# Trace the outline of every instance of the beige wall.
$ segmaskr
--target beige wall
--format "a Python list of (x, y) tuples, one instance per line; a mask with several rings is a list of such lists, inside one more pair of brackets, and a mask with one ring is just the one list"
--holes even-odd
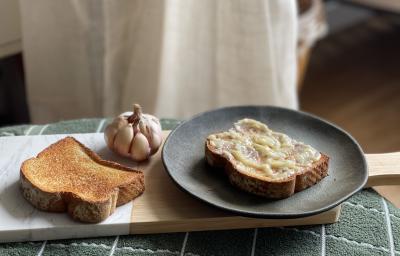
[(19, 1), (15, 0), (0, 0), (0, 58), (20, 52), (21, 52), (21, 33), (20, 22)]

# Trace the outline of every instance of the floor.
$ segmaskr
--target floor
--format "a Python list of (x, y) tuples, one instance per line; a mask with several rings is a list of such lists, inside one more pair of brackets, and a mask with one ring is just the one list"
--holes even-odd
[(316, 114), (337, 124), (352, 134), (359, 142), (366, 153), (400, 151), (400, 26), (393, 26), (381, 21), (371, 23), (360, 24), (338, 34), (330, 36), (319, 42), (313, 51), (302, 89), (300, 100), (302, 109)]
[[(342, 127), (356, 138), (366, 153), (400, 152), (400, 25), (395, 26), (382, 20), (378, 19), (371, 22), (360, 24), (337, 34), (329, 36), (317, 44), (312, 53), (308, 70), (301, 90), (300, 103), (303, 110), (316, 114)], [(400, 186), (388, 186), (376, 188), (380, 193), (388, 195), (392, 202), (400, 208)]]

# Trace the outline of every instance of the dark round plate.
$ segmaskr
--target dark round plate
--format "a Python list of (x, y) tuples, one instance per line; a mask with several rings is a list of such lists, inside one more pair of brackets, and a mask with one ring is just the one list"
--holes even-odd
[[(366, 162), (362, 150), (355, 140), (347, 133), (336, 126), (307, 113), (277, 107), (265, 106), (244, 106), (223, 108), (200, 114), (185, 122), (172, 131), (166, 141), (162, 151), (162, 157), (164, 165), (171, 178), (185, 191), (197, 198), (214, 206), (246, 216), (272, 218), (298, 218), (320, 213), (336, 206), (362, 188), (367, 181), (368, 175)], [(209, 134), (226, 130), (232, 127), (233, 123), (242, 118), (252, 118), (265, 123), (273, 130), (285, 133), (297, 140), (311, 145), (320, 151), (330, 156), (329, 175), (317, 184), (286, 199), (276, 200), (270, 200), (247, 193), (232, 186), (226, 177), (219, 174), (206, 164), (204, 155), (205, 139)]]

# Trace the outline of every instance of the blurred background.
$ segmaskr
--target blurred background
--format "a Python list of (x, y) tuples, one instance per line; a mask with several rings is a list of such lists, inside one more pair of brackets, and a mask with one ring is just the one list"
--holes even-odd
[[(298, 30), (296, 51), (297, 67), (296, 90), (298, 94), (298, 102), (293, 103), (302, 110), (313, 113), (337, 124), (352, 134), (360, 143), (366, 152), (387, 152), (400, 150), (400, 0), (368, 0), (326, 1), (298, 0), (297, 5), (297, 22)], [(7, 126), (31, 123), (46, 123), (69, 119), (100, 117), (109, 117), (116, 113), (126, 111), (122, 107), (113, 108), (117, 111), (62, 113), (56, 116), (33, 110), (38, 102), (34, 100), (35, 90), (32, 85), (41, 79), (54, 79), (51, 74), (42, 75), (32, 74), (32, 70), (45, 70), (40, 68), (41, 62), (28, 60), (24, 54), (32, 55), (36, 53), (29, 46), (33, 41), (42, 42), (41, 36), (34, 31), (26, 31), (31, 26), (35, 26), (34, 22), (40, 23), (40, 15), (23, 20), (29, 11), (27, 1), (0, 0), (0, 126)], [(62, 37), (56, 33), (64, 33), (60, 30), (44, 40), (55, 40), (46, 44), (56, 44)], [(75, 97), (81, 97), (91, 92), (90, 88), (80, 95)], [(95, 56), (100, 49), (91, 49), (91, 54)], [(187, 118), (179, 114), (166, 117)], [(157, 112), (156, 108), (148, 107), (149, 112)], [(93, 23), (91, 29), (98, 29)], [(89, 40), (102, 40), (95, 37)], [(67, 87), (63, 93), (68, 94)], [(27, 76), (27, 65), (30, 71)], [(50, 93), (45, 97), (53, 97)], [(66, 34), (69, 27), (65, 26)], [(137, 98), (137, 92), (132, 97)], [(85, 19), (78, 16), (77, 19)], [(59, 104), (63, 104), (62, 99)]]

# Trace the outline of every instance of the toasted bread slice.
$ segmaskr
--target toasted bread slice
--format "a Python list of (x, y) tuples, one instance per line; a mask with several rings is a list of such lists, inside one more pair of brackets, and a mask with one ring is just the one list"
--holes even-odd
[(67, 211), (72, 218), (78, 221), (96, 223), (105, 219), (114, 212), (116, 206), (122, 205), (132, 200), (144, 192), (144, 177), (143, 172), (126, 167), (114, 162), (103, 160), (99, 156), (72, 137), (67, 137), (49, 146), (35, 157), (23, 162), (20, 172), (20, 178), (22, 194), (32, 205), (41, 210), (53, 212), (63, 212)]
[(209, 135), (206, 140), (205, 147), (205, 154), (207, 162), (212, 166), (223, 170), (233, 185), (247, 192), (268, 198), (278, 199), (286, 198), (315, 184), (328, 175), (328, 167), (329, 157), (326, 155), (317, 151), (310, 146), (292, 139), (284, 134), (275, 132), (269, 129), (266, 125), (251, 119), (244, 119), (237, 122), (231, 130), (224, 132)]

